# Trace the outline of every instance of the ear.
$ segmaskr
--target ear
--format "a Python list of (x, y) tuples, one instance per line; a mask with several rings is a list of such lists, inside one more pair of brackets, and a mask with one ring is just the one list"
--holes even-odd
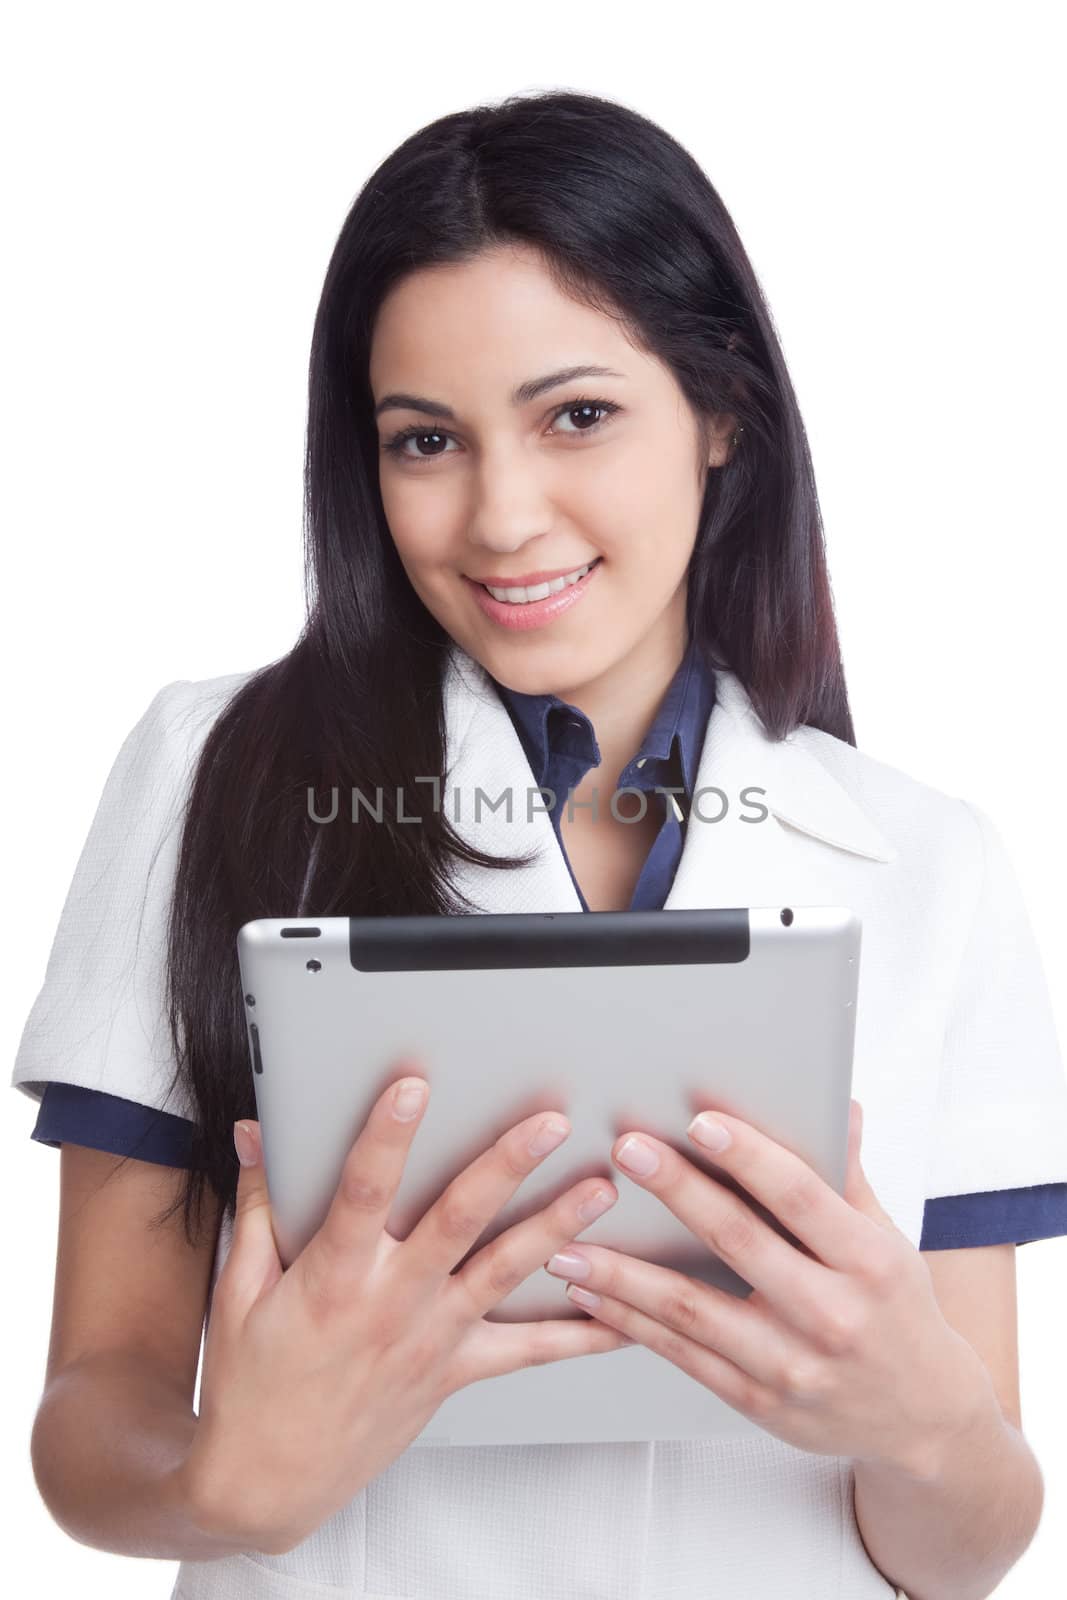
[(705, 447), (708, 452), (707, 463), (708, 467), (717, 468), (723, 466), (737, 447), (735, 442), (739, 426), (737, 417), (731, 412), (722, 412), (707, 421), (705, 431)]

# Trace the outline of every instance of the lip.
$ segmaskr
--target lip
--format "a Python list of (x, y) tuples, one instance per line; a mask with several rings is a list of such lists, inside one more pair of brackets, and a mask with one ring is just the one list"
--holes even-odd
[[(523, 604), (515, 604), (498, 601), (477, 581), (464, 576), (479, 607), (486, 616), (508, 630), (519, 632), (532, 630), (549, 624), (580, 603), (588, 588), (600, 570), (602, 563), (600, 559), (582, 579), (539, 601)], [(502, 587), (520, 587), (516, 584), (507, 584)]]
[[(566, 568), (549, 571), (542, 571), (516, 577), (491, 576), (470, 577), (470, 581), (498, 588), (528, 588), (569, 575), (583, 566), (589, 565), (588, 560), (571, 564)], [(593, 561), (601, 559), (594, 556)]]

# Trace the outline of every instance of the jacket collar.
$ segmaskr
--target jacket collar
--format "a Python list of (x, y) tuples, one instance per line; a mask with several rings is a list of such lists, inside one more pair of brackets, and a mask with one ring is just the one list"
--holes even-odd
[(877, 825), (812, 752), (809, 740), (820, 737), (818, 730), (795, 730), (782, 740), (770, 739), (741, 681), (732, 673), (719, 670), (716, 674), (720, 700), (731, 726), (723, 731), (722, 743), (731, 761), (758, 760), (768, 775), (768, 793), (763, 802), (777, 818), (823, 842), (874, 861), (887, 862), (894, 860), (898, 852)]
[[(682, 857), (665, 907), (704, 904), (756, 904), (763, 895), (776, 902), (795, 880), (794, 832), (862, 860), (885, 864), (897, 858), (896, 847), (809, 748), (818, 731), (798, 728), (782, 740), (770, 739), (742, 683), (731, 671), (715, 671), (716, 700), (700, 755), (695, 795)], [(447, 769), (442, 804), (456, 831), (479, 848), (494, 854), (539, 852), (536, 864), (515, 874), (462, 867), (459, 887), (489, 895), (503, 909), (530, 910), (581, 909), (547, 813), (527, 810), (527, 792), (537, 784), (520, 740), (489, 673), (454, 642), (448, 652), (444, 682)], [(512, 817), (488, 804), (504, 793), (512, 797)], [(771, 814), (761, 822), (747, 821), (761, 805)], [(475, 817), (476, 792), (481, 789), (481, 816)], [(716, 885), (719, 901), (708, 900), (709, 885)]]

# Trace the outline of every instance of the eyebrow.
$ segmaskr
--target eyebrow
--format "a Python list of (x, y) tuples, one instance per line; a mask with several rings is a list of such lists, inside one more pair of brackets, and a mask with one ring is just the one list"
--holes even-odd
[[(551, 389), (584, 377), (602, 376), (620, 378), (625, 376), (612, 369), (597, 365), (586, 364), (568, 367), (522, 383), (510, 394), (513, 405), (525, 405)], [(402, 392), (388, 394), (375, 406), (374, 417), (378, 417), (387, 409), (409, 409), (434, 415), (453, 421), (456, 413), (449, 406), (426, 397)]]

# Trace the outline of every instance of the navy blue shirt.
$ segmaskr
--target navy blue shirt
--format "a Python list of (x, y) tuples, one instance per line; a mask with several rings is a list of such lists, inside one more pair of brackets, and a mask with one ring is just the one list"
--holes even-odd
[[(598, 779), (597, 817), (609, 816), (613, 789), (638, 789), (645, 792), (647, 811), (664, 819), (636, 883), (629, 910), (662, 909), (680, 861), (689, 806), (707, 726), (715, 701), (715, 675), (704, 668), (692, 641), (636, 754), (619, 774), (603, 773)], [(577, 788), (591, 768), (600, 766), (601, 755), (592, 724), (583, 712), (554, 695), (529, 695), (495, 685), (510, 716), (539, 787), (553, 792), (554, 800), (549, 815), (583, 910), (590, 909), (569, 862), (560, 831), (570, 789)], [(655, 793), (657, 787), (676, 793)]]
[[(663, 818), (635, 886), (629, 909), (662, 909), (681, 858), (688, 811), (708, 722), (715, 703), (715, 680), (692, 641), (636, 754), (620, 774), (601, 774), (598, 815), (607, 814), (613, 788), (644, 790), (649, 810)], [(103, 1092), (52, 1081), (45, 1086), (32, 1138), (55, 1147), (68, 1142), (177, 1167), (189, 1167), (192, 1122)], [(926, 1200), (919, 1248), (925, 1250), (1032, 1241), (1067, 1234), (1067, 1182), (932, 1198)], [(524, 749), (538, 787), (552, 791), (549, 816), (583, 910), (589, 909), (566, 854), (559, 828), (569, 794), (602, 759), (592, 724), (583, 712), (554, 695), (529, 695), (495, 685)], [(657, 786), (682, 790), (672, 795), (655, 793)]]

